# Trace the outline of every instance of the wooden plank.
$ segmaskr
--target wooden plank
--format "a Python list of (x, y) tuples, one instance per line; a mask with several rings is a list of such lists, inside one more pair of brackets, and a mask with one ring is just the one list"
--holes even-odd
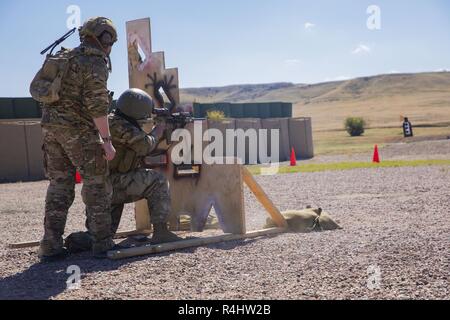
[(287, 228), (288, 226), (286, 220), (280, 212), (275, 206), (261, 187), (256, 181), (252, 175), (245, 166), (242, 166), (242, 172), (244, 181), (250, 189), (254, 194), (259, 202), (260, 202), (267, 211), (278, 227), (283, 228)]
[(158, 245), (151, 245), (126, 249), (113, 251), (108, 252), (108, 258), (114, 260), (129, 258), (172, 251), (201, 246), (230, 241), (240, 240), (284, 233), (287, 229), (279, 228), (273, 228), (251, 232), (242, 235), (234, 234), (227, 234), (204, 238), (193, 239)]
[(147, 200), (143, 199), (135, 203), (135, 212), (136, 230), (144, 230), (151, 229), (152, 227), (150, 218), (150, 214)]
[(10, 249), (19, 249), (35, 247), (39, 246), (40, 242), (38, 241), (34, 241), (32, 242), (27, 242), (19, 243), (9, 244), (8, 247)]
[[(151, 234), (153, 232), (150, 230), (141, 230), (143, 231), (133, 230), (135, 231), (131, 231), (119, 232), (117, 233), (114, 238), (117, 239), (121, 239), (126, 238), (132, 236), (136, 236), (140, 235), (147, 236)], [(21, 243), (9, 244), (8, 247), (10, 249), (19, 249), (37, 247), (40, 245), (40, 241), (35, 241), (31, 242), (25, 242)]]

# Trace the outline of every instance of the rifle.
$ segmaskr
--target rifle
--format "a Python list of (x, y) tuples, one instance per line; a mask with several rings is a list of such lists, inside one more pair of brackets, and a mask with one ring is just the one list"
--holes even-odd
[(52, 55), (53, 50), (60, 44), (63, 42), (73, 34), (77, 29), (78, 28), (74, 28), (72, 29), (57, 40), (52, 44), (42, 51), (40, 54), (43, 55), (48, 51), (51, 50), (49, 55)]
[[(152, 121), (157, 124), (162, 123), (169, 124), (170, 128), (166, 129), (163, 140), (158, 145), (154, 151), (148, 156), (144, 162), (144, 167), (151, 168), (165, 166), (167, 165), (167, 157), (164, 156), (170, 148), (171, 144), (172, 144), (171, 137), (173, 130), (184, 128), (187, 124), (205, 120), (205, 118), (194, 118), (190, 112), (180, 112), (172, 113), (168, 108), (154, 108), (152, 112), (153, 116)], [(194, 178), (200, 176), (201, 169), (201, 165), (188, 164), (174, 165), (174, 177), (175, 179), (187, 177)]]
[(154, 121), (157, 123), (164, 123), (170, 125), (170, 129), (165, 131), (165, 139), (167, 144), (171, 144), (171, 138), (172, 130), (180, 129), (184, 128), (187, 124), (192, 123), (196, 121), (200, 121), (207, 120), (204, 118), (194, 118), (191, 113), (187, 112), (181, 112), (171, 113), (169, 109), (165, 108), (154, 108), (152, 112), (154, 116)]

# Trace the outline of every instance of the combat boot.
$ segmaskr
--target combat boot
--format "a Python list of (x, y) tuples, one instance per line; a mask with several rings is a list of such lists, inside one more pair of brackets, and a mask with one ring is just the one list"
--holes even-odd
[(93, 243), (92, 252), (94, 258), (99, 259), (106, 259), (108, 251), (116, 249), (116, 245), (112, 239), (108, 239), (100, 242)]
[(151, 240), (151, 244), (154, 245), (165, 243), (175, 242), (183, 240), (183, 239), (179, 237), (174, 233), (169, 231), (166, 223), (161, 223), (159, 224), (154, 224), (153, 227), (153, 235)]
[(41, 249), (39, 253), (39, 258), (41, 263), (49, 263), (61, 261), (65, 259), (69, 256), (69, 252), (64, 248), (63, 248), (57, 252), (58, 253), (48, 255), (43, 253)]

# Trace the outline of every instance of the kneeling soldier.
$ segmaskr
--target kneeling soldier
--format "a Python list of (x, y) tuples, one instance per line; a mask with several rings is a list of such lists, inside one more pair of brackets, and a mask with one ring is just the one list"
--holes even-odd
[[(116, 157), (109, 163), (110, 173), (110, 181), (113, 188), (113, 194), (111, 204), (112, 234), (117, 233), (125, 203), (133, 203), (143, 199), (147, 199), (153, 228), (152, 244), (157, 244), (182, 240), (168, 229), (168, 221), (171, 203), (168, 182), (164, 175), (156, 171), (142, 168), (143, 159), (152, 152), (163, 137), (166, 129), (166, 125), (157, 125), (149, 136), (141, 127), (138, 121), (150, 118), (153, 108), (153, 103), (151, 97), (143, 91), (138, 89), (130, 89), (123, 93), (117, 103), (117, 110), (109, 116), (110, 126), (113, 144), (116, 149)], [(90, 240), (87, 233), (78, 233), (67, 237), (66, 246), (71, 252), (83, 251), (89, 246)]]

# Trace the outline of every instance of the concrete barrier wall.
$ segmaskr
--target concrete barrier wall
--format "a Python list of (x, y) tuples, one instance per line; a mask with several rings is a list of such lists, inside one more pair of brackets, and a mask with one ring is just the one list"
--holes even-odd
[(43, 164), (43, 155), (42, 146), (43, 142), (42, 133), (41, 127), (39, 122), (35, 122), (37, 123), (27, 125), (25, 126), (26, 130), (26, 134), (28, 155), (29, 179), (32, 180), (38, 180), (45, 179), (45, 174)]
[[(233, 119), (226, 119), (228, 120), (220, 121), (213, 121), (209, 120), (208, 123), (208, 129), (217, 129), (222, 133), (223, 137), (223, 154), (221, 155), (225, 156), (227, 155), (226, 152), (227, 152), (226, 147), (227, 143), (226, 136), (226, 130), (230, 129), (235, 130), (236, 126), (236, 121)], [(236, 153), (236, 147), (233, 154), (229, 156), (234, 156)], [(217, 154), (213, 154), (214, 157)]]
[(312, 131), (312, 119), (310, 118), (305, 118), (306, 120), (306, 129), (305, 138), (307, 142), (307, 151), (305, 155), (305, 158), (313, 158), (314, 156), (314, 143)]
[[(258, 133), (261, 128), (261, 119), (236, 119), (236, 130), (239, 129), (246, 131), (249, 129), (256, 129), (256, 137), (255, 141), (250, 141), (249, 138), (246, 138), (245, 147), (245, 161), (242, 159), (245, 164), (255, 164), (259, 163), (259, 155), (253, 156), (250, 160), (250, 151), (251, 147), (256, 147), (258, 153), (259, 140)], [(236, 157), (240, 156), (237, 151), (237, 139), (235, 139), (236, 153)]]
[(268, 138), (267, 145), (269, 152), (268, 151), (269, 156), (272, 156), (271, 151), (272, 146), (271, 141), (271, 135), (270, 130), (274, 130), (279, 129), (279, 139), (278, 144), (280, 148), (279, 151), (279, 161), (285, 161), (289, 160), (290, 156), (290, 149), (289, 126), (289, 119), (285, 119), (279, 118), (281, 119), (265, 119), (261, 120), (262, 128), (268, 130)]
[[(45, 179), (43, 164), (43, 154), (41, 149), (42, 143), (42, 134), (39, 122), (35, 121), (0, 121), (0, 182), (31, 181)], [(314, 157), (314, 148), (313, 143), (311, 118), (297, 118), (293, 119), (283, 118), (278, 119), (229, 119), (220, 122), (210, 121), (204, 127), (220, 129), (224, 136), (224, 154), (226, 154), (226, 129), (242, 129), (245, 131), (251, 128), (256, 130), (263, 129), (280, 129), (280, 161), (287, 161), (290, 157), (290, 151), (292, 147), (294, 148), (298, 159), (308, 159)], [(249, 153), (250, 145), (247, 137), (245, 145), (245, 163), (249, 164)], [(257, 135), (256, 144), (258, 152), (257, 163), (260, 163), (259, 154), (259, 137)], [(271, 148), (270, 133), (269, 131), (267, 145), (269, 152)], [(235, 139), (235, 145), (234, 156), (237, 157), (237, 139)], [(209, 144), (205, 142), (204, 147)]]
[(297, 159), (308, 159), (314, 157), (314, 153), (312, 133), (312, 127), (311, 118), (296, 118), (292, 119), (289, 119), (289, 133), (291, 149), (293, 147), (296, 153)]
[(43, 156), (41, 148), (42, 144), (42, 135), (40, 125), (37, 121), (20, 121), (18, 122), (0, 122), (0, 182), (7, 182), (40, 180), (45, 178), (43, 163)]

